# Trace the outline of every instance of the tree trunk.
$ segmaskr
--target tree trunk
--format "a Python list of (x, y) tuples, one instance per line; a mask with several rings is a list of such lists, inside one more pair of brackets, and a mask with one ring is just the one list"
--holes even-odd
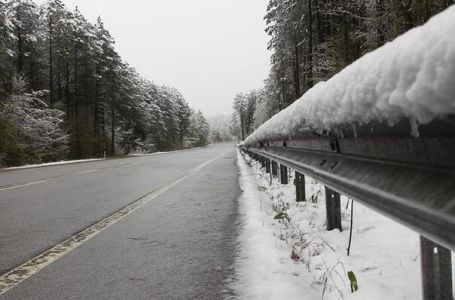
[(35, 76), (35, 66), (33, 58), (31, 58), (29, 62), (29, 82), (30, 86), (32, 89), (33, 90), (39, 89), (39, 87), (37, 84)]
[(96, 75), (95, 82), (95, 86), (94, 107), (94, 125), (93, 123), (94, 128), (95, 154), (98, 158), (101, 154), (100, 145), (101, 142), (99, 136), (100, 131), (99, 130), (99, 91), (98, 93), (99, 85), (99, 81), (98, 77), (99, 73), (99, 66), (100, 65), (96, 64), (96, 69), (95, 73)]
[(79, 109), (78, 88), (78, 50), (77, 45), (75, 45), (74, 52), (74, 82), (73, 87), (74, 85), (74, 99), (73, 103), (74, 107), (74, 119), (73, 117), (75, 127), (75, 131), (74, 133), (76, 137), (76, 154), (77, 158), (81, 158), (81, 143), (80, 138), (81, 136), (79, 122), (80, 122), (79, 113)]
[(70, 73), (69, 64), (67, 60), (65, 63), (65, 94), (66, 110), (67, 118), (70, 125), (70, 120), (72, 115), (71, 112), (71, 108), (70, 89)]
[(319, 0), (315, 0), (316, 18), (316, 28), (318, 36), (318, 44), (322, 44), (324, 42), (323, 27), (322, 21), (321, 18), (319, 4)]
[(53, 52), (52, 25), (52, 20), (50, 15), (49, 17), (49, 93), (50, 99), (49, 97), (50, 103), (50, 107), (53, 108), (54, 103), (54, 99), (53, 74)]
[(59, 57), (57, 65), (57, 97), (58, 101), (61, 101), (63, 97), (62, 80), (62, 71), (64, 70), (62, 66), (61, 58)]
[(285, 82), (286, 74), (285, 69), (285, 65), (283, 61), (283, 58), (281, 58), (280, 61), (280, 70), (281, 76), (279, 79), (280, 84), (281, 82), (282, 88), (282, 100), (280, 101), (280, 105), (279, 109), (281, 110), (287, 107), (287, 102)]
[(111, 128), (111, 155), (114, 156), (115, 156), (115, 124), (116, 118), (115, 114), (116, 114), (114, 105), (112, 105), (111, 109), (112, 113)]
[(22, 34), (21, 29), (22, 28), (18, 27), (17, 36), (17, 45), (18, 55), (17, 68), (17, 72), (18, 74), (22, 74), (23, 70), (23, 47), (22, 42), (23, 44), (22, 38)]
[(376, 3), (377, 17), (376, 15), (377, 29), (377, 46), (379, 47), (385, 44), (385, 39), (384, 30), (383, 26), (385, 25), (382, 21), (380, 22), (384, 16), (385, 9), (384, 4), (384, 0), (377, 0)]
[(296, 100), (301, 97), (300, 86), (300, 63), (298, 45), (297, 37), (295, 37), (294, 42), (294, 100)]
[(345, 66), (349, 65), (351, 62), (350, 56), (349, 29), (348, 17), (345, 13), (344, 19), (343, 17), (344, 33), (344, 52)]
[(308, 55), (307, 59), (308, 63), (308, 76), (307, 78), (308, 88), (310, 88), (314, 85), (313, 78), (313, 19), (312, 4), (312, 0), (308, 0)]
[(100, 123), (101, 139), (103, 154), (104, 158), (106, 155), (106, 137), (105, 118), (105, 106), (104, 102), (101, 102), (99, 106), (100, 110)]

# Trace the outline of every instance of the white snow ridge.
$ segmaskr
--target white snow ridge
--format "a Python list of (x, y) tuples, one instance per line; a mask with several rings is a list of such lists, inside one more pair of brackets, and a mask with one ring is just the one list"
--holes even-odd
[[(455, 6), (453, 5), (421, 26), (411, 30), (380, 48), (365, 55), (325, 82), (320, 82), (289, 107), (276, 115), (261, 126), (244, 141), (246, 145), (279, 136), (291, 136), (302, 126), (310, 126), (321, 129), (329, 129), (335, 125), (351, 123), (365, 124), (374, 121), (385, 122), (392, 124), (403, 118), (408, 118), (415, 124), (425, 124), (450, 114), (455, 114)], [(414, 131), (414, 137), (418, 134)]]

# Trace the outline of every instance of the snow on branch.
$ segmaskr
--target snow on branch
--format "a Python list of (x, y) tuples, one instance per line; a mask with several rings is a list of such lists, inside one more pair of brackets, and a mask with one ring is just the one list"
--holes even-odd
[(267, 121), (245, 140), (246, 145), (260, 141), (286, 137), (290, 137), (302, 128), (330, 129), (342, 124), (367, 124), (371, 122), (385, 122), (392, 126), (400, 120), (407, 118), (411, 121), (414, 136), (418, 137), (417, 124), (423, 124), (455, 114), (455, 6), (453, 5), (421, 26), (413, 29), (380, 48), (365, 55), (325, 82), (321, 82), (316, 85), (290, 106)]

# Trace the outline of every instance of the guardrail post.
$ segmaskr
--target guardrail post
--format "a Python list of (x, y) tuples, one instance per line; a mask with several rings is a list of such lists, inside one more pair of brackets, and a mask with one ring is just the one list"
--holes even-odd
[(265, 159), (266, 169), (266, 173), (270, 173), (271, 171), (271, 163), (270, 159), (265, 158), (267, 159)]
[(341, 213), (340, 194), (329, 188), (325, 186), (326, 206), (327, 229), (328, 230), (338, 229), (342, 232), (341, 219)]
[(295, 176), (296, 196), (296, 201), (298, 202), (302, 202), (306, 201), (305, 179), (305, 177), (304, 175), (297, 172), (295, 172)]
[(264, 168), (266, 167), (266, 158), (261, 156), (260, 155), (260, 159), (261, 167)]
[(288, 170), (286, 166), (280, 164), (280, 176), (281, 184), (288, 184)]
[(272, 162), (272, 175), (274, 176), (278, 176), (278, 166), (277, 162), (273, 161)]
[(453, 300), (452, 283), (451, 251), (445, 248), (422, 236), (420, 237), (421, 257), (421, 266), (423, 290), (423, 300)]

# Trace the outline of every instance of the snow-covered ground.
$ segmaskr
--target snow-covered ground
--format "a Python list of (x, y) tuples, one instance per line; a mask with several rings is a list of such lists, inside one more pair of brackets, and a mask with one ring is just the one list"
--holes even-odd
[(197, 149), (204, 148), (212, 147), (215, 144), (211, 143), (206, 146), (189, 148), (177, 150), (166, 151), (148, 152), (135, 152), (128, 155), (129, 156), (135, 157), (140, 156), (138, 157), (145, 156), (150, 156), (167, 153), (173, 153), (178, 152), (189, 151)]
[(372, 122), (386, 122), (391, 125), (404, 118), (409, 118), (413, 131), (409, 133), (416, 137), (420, 134), (417, 126), (455, 113), (455, 4), (441, 13), (433, 17), (424, 25), (413, 29), (400, 36), (393, 41), (365, 55), (325, 82), (320, 82), (307, 92), (298, 100), (263, 124), (244, 141), (246, 145), (255, 143), (262, 140), (286, 137), (297, 133), (300, 128), (309, 127), (321, 129), (330, 129), (334, 126), (342, 124), (366, 124)]
[(94, 161), (105, 160), (102, 158), (98, 158), (94, 159), (86, 159), (74, 160), (70, 160), (55, 162), (36, 164), (25, 165), (16, 167), (0, 168), (0, 170), (10, 170), (23, 169), (34, 168), (50, 166), (59, 165), (70, 164), (88, 162)]
[[(239, 201), (242, 221), (242, 230), (240, 238), (241, 252), (237, 262), (238, 280), (234, 287), (237, 291), (240, 299), (346, 299), (350, 300), (399, 299), (421, 299), (419, 236), (414, 232), (371, 210), (354, 201), (352, 246), (350, 257), (346, 253), (349, 237), (351, 201), (342, 196), (342, 218), (343, 232), (325, 230), (325, 215), (324, 187), (307, 177), (306, 189), (308, 202), (296, 202), (292, 174), (288, 185), (281, 185), (275, 178), (270, 185), (270, 178), (255, 161), (239, 152), (238, 157), (238, 164), (240, 171), (240, 183), (243, 193)], [(358, 282), (358, 291), (352, 293), (347, 273), (353, 270)], [(284, 212), (288, 218), (274, 219), (280, 212)]]
[[(105, 158), (94, 158), (92, 159), (68, 160), (46, 163), (36, 164), (32, 164), (14, 167), (0, 168), (0, 170), (10, 170), (23, 169), (34, 168), (50, 166), (59, 165), (72, 164), (77, 163), (90, 162), (94, 161), (105, 160)], [(134, 153), (127, 156), (129, 156), (134, 157), (139, 156), (146, 156), (162, 154), (182, 151), (186, 151), (199, 148), (201, 147), (197, 147), (195, 148), (187, 149), (170, 151), (164, 152), (140, 153)], [(210, 144), (204, 147), (210, 147), (214, 144)]]

